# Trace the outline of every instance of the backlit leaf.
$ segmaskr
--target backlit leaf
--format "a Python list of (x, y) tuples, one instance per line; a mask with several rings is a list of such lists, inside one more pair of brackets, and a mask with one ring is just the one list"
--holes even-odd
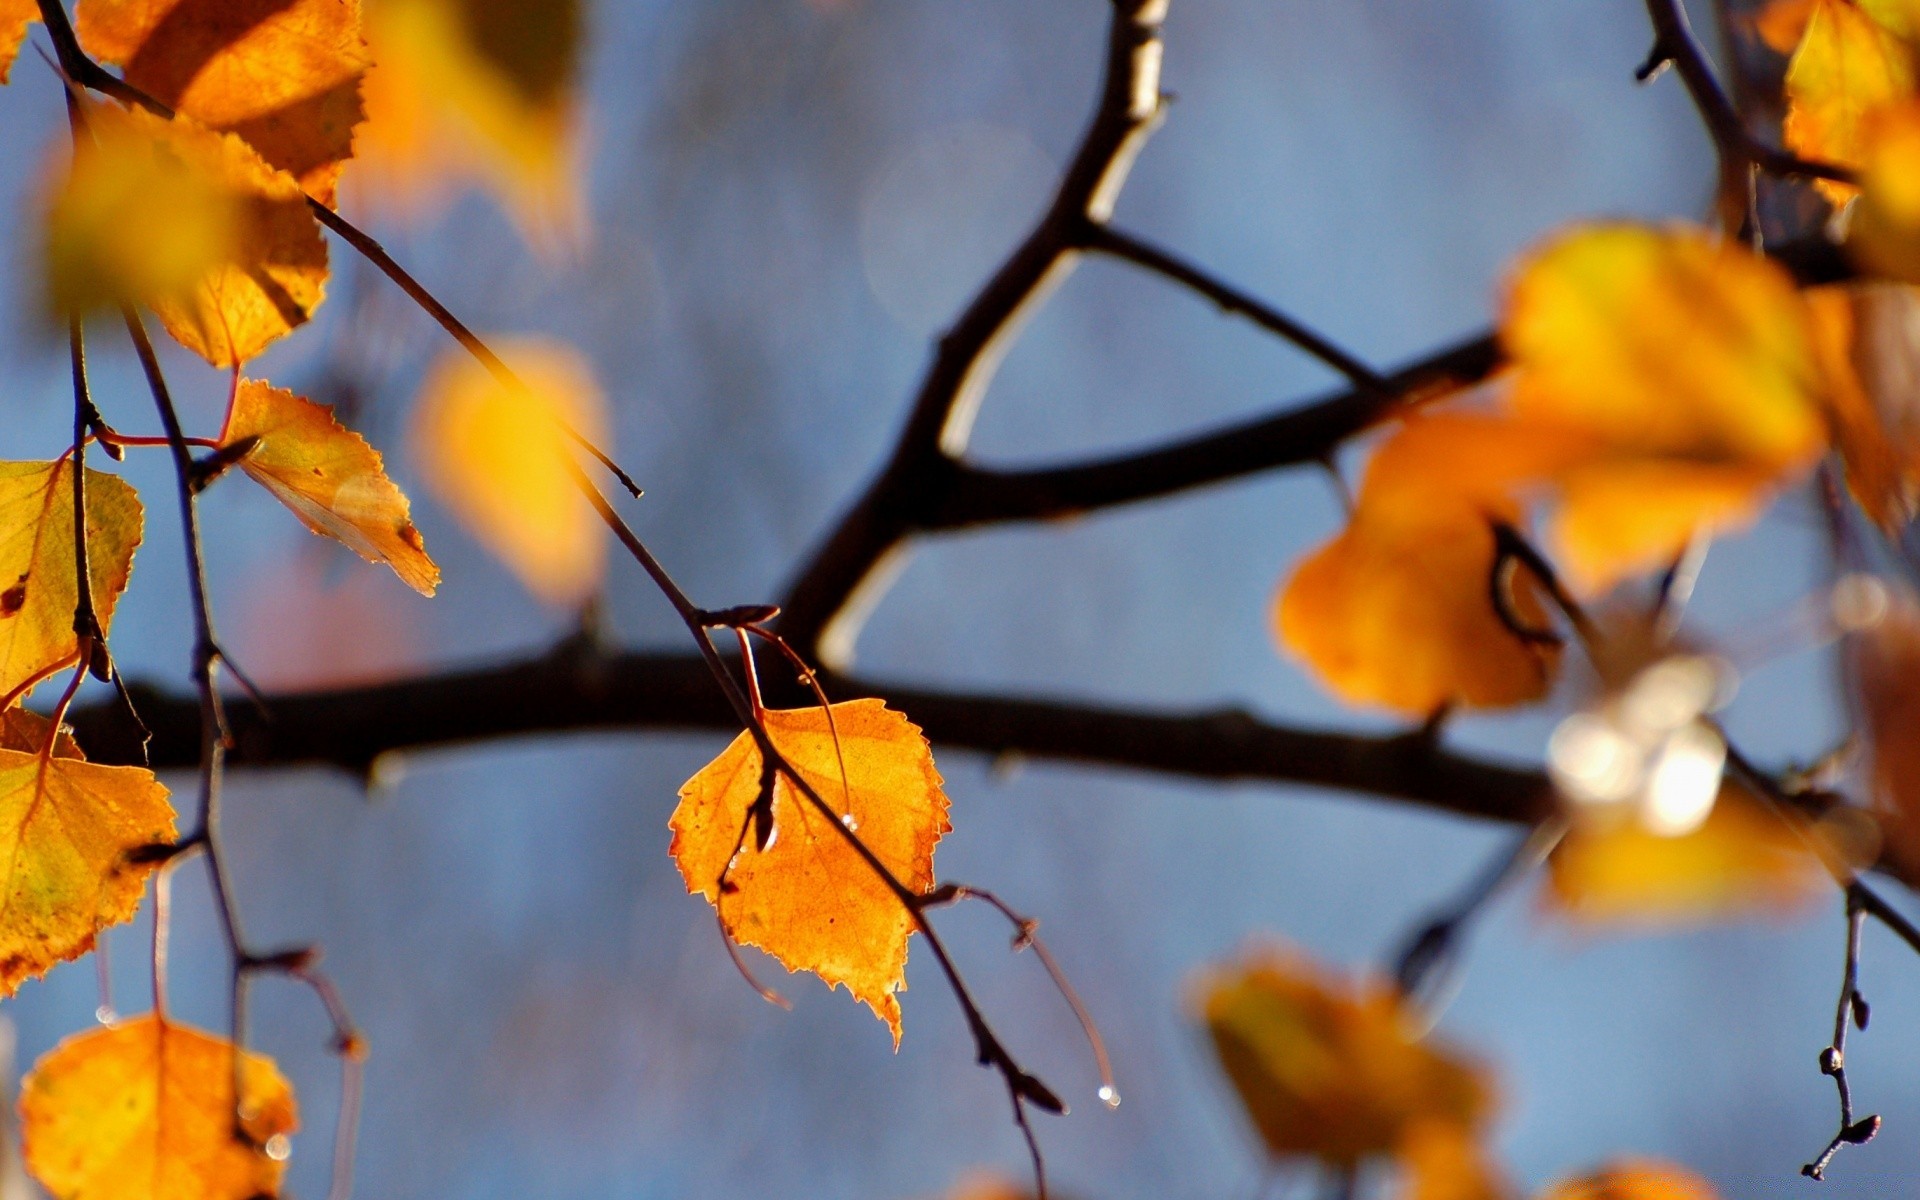
[[(247, 1200), (278, 1195), (286, 1166), (287, 1138), (298, 1126), (293, 1091), (269, 1058), (239, 1051), (225, 1039), (151, 1015), (70, 1037), (44, 1056), (22, 1082), (20, 1106), (24, 1156), (31, 1175), (61, 1200)], [(242, 1053), (239, 1106), (235, 1104), (234, 1054)]]
[[(78, 593), (70, 463), (63, 461), (0, 463), (0, 694), (8, 704), (42, 678), (73, 662), (79, 646), (72, 624)], [(89, 469), (86, 478), (88, 565), (94, 607), (103, 631), (108, 627), (118, 598), (125, 587), (142, 533), (143, 512), (134, 490), (118, 477)]]
[(1556, 560), (1577, 590), (1597, 593), (1627, 575), (1664, 566), (1697, 537), (1750, 524), (1778, 488), (1808, 470), (1825, 445), (1824, 383), (1805, 304), (1783, 270), (1749, 252), (1692, 229), (1603, 225), (1578, 229), (1554, 239), (1524, 262), (1511, 289), (1501, 334), (1515, 367), (1511, 407), (1518, 422), (1558, 436), (1574, 431), (1595, 441), (1591, 454), (1561, 470)]
[(1808, 294), (1831, 384), (1830, 401), (1835, 443), (1845, 462), (1849, 486), (1865, 512), (1892, 535), (1920, 513), (1920, 292), (1905, 283), (1861, 282), (1812, 290)]
[(1732, 784), (1725, 784), (1703, 823), (1689, 833), (1668, 837), (1620, 814), (1577, 814), (1569, 833), (1550, 856), (1546, 895), (1555, 910), (1577, 920), (1661, 927), (1763, 914), (1792, 915), (1833, 887), (1829, 863), (1848, 857), (1838, 830), (1780, 812)]
[(1348, 981), (1331, 977), (1290, 951), (1268, 949), (1204, 978), (1198, 1004), (1223, 1068), (1269, 1152), (1278, 1157), (1305, 1156), (1335, 1168), (1349, 1169), (1374, 1156), (1405, 1157), (1412, 1142), (1429, 1142), (1416, 1150), (1431, 1167), (1455, 1157), (1441, 1144), (1475, 1139), (1494, 1109), (1492, 1088), (1478, 1067), (1415, 1036), (1418, 1022), (1385, 980)]
[(381, 456), (359, 436), (338, 424), (330, 408), (258, 381), (241, 380), (221, 439), (224, 446), (255, 438), (255, 445), (239, 461), (240, 468), (288, 507), (314, 532), (337, 539), (369, 561), (388, 563), (403, 582), (426, 596), (435, 593), (440, 571), (425, 553), (422, 538), (410, 519), (408, 500), (384, 473)]
[(1705, 1179), (1678, 1165), (1658, 1160), (1626, 1159), (1608, 1166), (1592, 1174), (1559, 1182), (1542, 1193), (1536, 1200), (1718, 1200), (1718, 1193)]
[(583, 49), (583, 14), (578, 0), (374, 0), (369, 5), (369, 31), (378, 64), (366, 80), (368, 122), (360, 134), (358, 177), (406, 205), (430, 199), (455, 175), (475, 175), (492, 185), (531, 234), (568, 234), (577, 223), (578, 75)]
[(342, 165), (353, 154), (353, 130), (362, 117), (359, 85), (370, 60), (361, 37), (359, 0), (82, 0), (76, 12), (76, 30), (83, 47), (97, 58), (122, 66), (126, 81), (211, 129), (240, 135), (269, 164), (296, 177), (306, 192), (331, 205)]
[(535, 594), (555, 604), (579, 601), (595, 587), (605, 566), (602, 525), (581, 494), (571, 469), (576, 451), (567, 427), (604, 447), (607, 422), (604, 399), (587, 365), (573, 349), (558, 343), (523, 338), (494, 344), (524, 386), (509, 389), (463, 351), (449, 351), (432, 370), (423, 386), (411, 436), (422, 474), (431, 489), (477, 539), (510, 567)]
[(1849, 227), (1848, 247), (1851, 253), (1873, 272), (1920, 284), (1920, 99), (1876, 109), (1863, 122), (1863, 159), (1859, 175), (1862, 191)]
[(147, 111), (100, 104), (88, 107), (89, 135), (50, 210), (47, 237), (50, 289), (57, 311), (68, 312), (132, 302), (151, 306), (174, 338), (218, 367), (243, 363), (307, 320), (323, 299), (328, 267), (325, 244), (296, 179), (269, 166), (239, 137), (213, 132), (182, 116), (167, 122)]
[(11, 67), (30, 25), (39, 20), (39, 11), (36, 0), (0, 0), (0, 85), (7, 84)]
[[(1521, 523), (1521, 512), (1508, 492), (1514, 480), (1541, 469), (1537, 456), (1557, 453), (1545, 440), (1515, 443), (1507, 426), (1491, 418), (1458, 413), (1411, 418), (1386, 441), (1369, 464), (1348, 528), (1301, 563), (1278, 598), (1274, 621), (1280, 641), (1308, 664), (1323, 683), (1345, 699), (1422, 716), (1450, 703), (1487, 707), (1523, 703), (1545, 694), (1557, 658), (1551, 647), (1526, 642), (1504, 623), (1492, 600), (1496, 551), (1492, 522)], [(1534, 587), (1521, 577), (1511, 590), (1515, 617), (1534, 630), (1548, 624)]]
[(0, 863), (7, 864), (0, 880), (0, 995), (12, 994), (22, 982), (90, 951), (100, 930), (132, 918), (154, 863), (128, 863), (127, 853), (141, 846), (174, 841), (174, 813), (165, 788), (144, 768), (94, 765), (76, 757), (44, 757), (35, 750), (0, 749)]
[[(1864, 140), (1863, 119), (1873, 108), (1912, 96), (1915, 86), (1913, 54), (1905, 41), (1887, 26), (1898, 15), (1882, 0), (1815, 0), (1785, 79), (1788, 108), (1783, 133), (1788, 148), (1807, 158), (1853, 167), (1861, 161)], [(1834, 204), (1844, 204), (1856, 191), (1850, 184), (1818, 179), (1815, 186)]]
[(776, 747), (835, 811), (845, 830), (812, 807), (783, 778), (774, 789), (772, 842), (758, 850), (748, 816), (760, 793), (762, 756), (746, 732), (684, 785), (670, 823), (675, 835), (670, 849), (690, 890), (713, 902), (730, 937), (768, 952), (791, 971), (811, 971), (831, 985), (843, 985), (887, 1024), (898, 1046), (902, 1019), (896, 993), (902, 988), (912, 919), (898, 899), (848, 842), (843, 832), (851, 830), (912, 894), (933, 887), (933, 850), (948, 829), (948, 799), (920, 728), (874, 699), (833, 704), (831, 721), (819, 707), (765, 713), (765, 728)]

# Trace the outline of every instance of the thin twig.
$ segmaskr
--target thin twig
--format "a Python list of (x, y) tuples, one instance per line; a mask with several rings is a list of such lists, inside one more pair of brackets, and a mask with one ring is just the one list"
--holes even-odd
[(1843, 1145), (1864, 1144), (1878, 1132), (1881, 1122), (1877, 1114), (1854, 1120), (1851, 1089), (1846, 1074), (1845, 1052), (1849, 1026), (1855, 1026), (1864, 1031), (1867, 1025), (1869, 1009), (1857, 986), (1863, 928), (1867, 913), (1857, 885), (1849, 885), (1845, 913), (1847, 929), (1843, 979), (1835, 1014), (1833, 1039), (1820, 1055), (1820, 1072), (1833, 1078), (1837, 1089), (1840, 1114), (1838, 1131), (1816, 1159), (1802, 1167), (1803, 1176), (1819, 1180)]

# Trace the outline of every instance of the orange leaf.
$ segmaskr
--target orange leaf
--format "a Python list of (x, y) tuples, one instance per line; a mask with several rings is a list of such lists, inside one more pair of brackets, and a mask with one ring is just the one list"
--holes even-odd
[(328, 268), (325, 244), (296, 179), (271, 167), (239, 137), (210, 131), (182, 115), (168, 122), (145, 110), (97, 103), (86, 110), (90, 137), (82, 142), (67, 179), (49, 209), (47, 239), (49, 293), (60, 314), (131, 303), (151, 306), (173, 337), (217, 366), (232, 366), (251, 358), (305, 321), (323, 300)]
[(411, 435), (423, 477), (438, 497), (462, 520), (469, 532), (514, 571), (537, 596), (556, 604), (578, 602), (594, 589), (604, 569), (603, 526), (581, 494), (572, 473), (577, 452), (567, 428), (603, 446), (607, 421), (604, 397), (578, 352), (558, 342), (517, 338), (494, 344), (523, 386), (508, 389), (462, 350), (449, 351), (432, 370), (423, 386)]
[[(1864, 140), (1863, 119), (1874, 108), (1914, 95), (1915, 81), (1912, 50), (1889, 25), (1898, 17), (1885, 3), (1872, 0), (1815, 0), (1784, 80), (1789, 107), (1783, 124), (1786, 147), (1805, 157), (1849, 167), (1860, 164)], [(1835, 206), (1846, 203), (1857, 191), (1851, 184), (1816, 179), (1815, 185)]]
[(1772, 0), (1759, 13), (1750, 18), (1751, 26), (1764, 44), (1779, 54), (1790, 55), (1800, 42), (1814, 7), (1823, 0)]
[(1337, 1168), (1353, 1168), (1369, 1156), (1407, 1154), (1409, 1141), (1436, 1140), (1415, 1152), (1440, 1158), (1439, 1145), (1455, 1135), (1471, 1138), (1484, 1124), (1495, 1106), (1491, 1088), (1479, 1067), (1416, 1038), (1414, 1017), (1386, 981), (1349, 982), (1329, 977), (1289, 950), (1268, 948), (1201, 980), (1198, 1003), (1222, 1066), (1270, 1153), (1276, 1156), (1307, 1156)]
[(1861, 727), (1871, 754), (1871, 779), (1874, 810), (1884, 835), (1886, 857), (1898, 866), (1901, 878), (1912, 878), (1920, 869), (1920, 737), (1915, 736), (1920, 727), (1920, 603), (1906, 590), (1886, 589), (1887, 608), (1878, 621), (1847, 640), (1846, 672), (1859, 709)]
[[(888, 1025), (897, 1048), (902, 1025), (896, 992), (904, 988), (908, 939), (915, 925), (903, 905), (828, 818), (814, 808), (782, 778), (773, 790), (773, 841), (756, 851), (748, 816), (760, 793), (762, 757), (751, 735), (744, 733), (682, 787), (673, 817), (671, 852), (690, 890), (713, 902), (730, 937), (768, 952), (791, 971), (809, 970), (831, 985), (843, 985)], [(819, 707), (765, 712), (765, 729), (777, 749), (911, 894), (921, 894), (933, 887), (933, 849), (949, 828), (948, 799), (920, 728), (877, 699), (832, 704), (832, 722)]]
[(30, 25), (39, 20), (39, 11), (36, 0), (0, 0), (0, 86), (7, 83), (11, 67)]
[[(1345, 699), (1423, 716), (1451, 702), (1486, 707), (1523, 703), (1545, 694), (1557, 659), (1551, 648), (1525, 642), (1501, 620), (1492, 599), (1496, 552), (1492, 521), (1521, 522), (1517, 504), (1502, 493), (1514, 480), (1536, 472), (1562, 449), (1543, 439), (1515, 439), (1510, 426), (1492, 418), (1453, 413), (1411, 418), (1389, 438), (1370, 462), (1348, 529), (1300, 563), (1277, 601), (1274, 623), (1281, 642), (1310, 666), (1321, 681)], [(1521, 579), (1512, 590), (1514, 614), (1532, 629), (1547, 625), (1534, 588)]]
[[(43, 974), (58, 961), (75, 959), (90, 950), (100, 929), (132, 918), (153, 864), (128, 863), (127, 853), (141, 846), (174, 841), (174, 814), (166, 790), (147, 769), (96, 765), (75, 757), (42, 757), (36, 752), (0, 748), (0, 862), (7, 864), (0, 880), (0, 995), (11, 994), (24, 980)], [(15, 726), (7, 740), (33, 732), (29, 723)]]
[[(30, 1174), (62, 1200), (242, 1200), (278, 1194), (286, 1166), (287, 1138), (298, 1126), (293, 1091), (269, 1058), (237, 1050), (230, 1041), (152, 1015), (72, 1036), (44, 1056), (22, 1082), (20, 1106), (24, 1157)], [(242, 1104), (235, 1105), (235, 1053), (243, 1054), (239, 1077)]]
[(385, 0), (370, 10), (370, 33), (378, 66), (367, 76), (367, 122), (360, 133), (358, 177), (404, 206), (415, 206), (441, 192), (448, 178), (475, 175), (494, 188), (530, 235), (568, 235), (578, 226), (578, 71), (585, 40), (580, 0)]
[(1863, 153), (1859, 175), (1862, 191), (1849, 226), (1848, 250), (1872, 272), (1920, 284), (1920, 99), (1878, 108), (1863, 121)]
[(409, 587), (431, 597), (440, 579), (439, 570), (425, 552), (421, 536), (409, 518), (409, 501), (384, 473), (381, 456), (359, 436), (338, 424), (330, 408), (259, 381), (240, 381), (221, 441), (224, 446), (255, 438), (257, 443), (238, 461), (241, 469), (294, 512), (313, 532), (335, 538), (371, 562), (386, 562)]
[(1400, 1153), (1406, 1179), (1401, 1194), (1403, 1200), (1508, 1200), (1512, 1191), (1477, 1139), (1459, 1124), (1444, 1120), (1415, 1121), (1402, 1139)]
[(1915, 399), (1920, 384), (1920, 292), (1906, 284), (1863, 282), (1815, 289), (1806, 293), (1832, 384), (1830, 417), (1851, 490), (1865, 512), (1890, 534), (1895, 534), (1920, 513), (1920, 406)]
[(292, 174), (313, 197), (331, 206), (340, 170), (353, 152), (353, 130), (362, 118), (360, 81), (370, 61), (361, 37), (359, 0), (82, 0), (76, 13), (76, 31), (84, 48), (98, 59), (123, 66), (126, 81), (211, 129), (238, 134), (272, 166)]
[(1559, 1182), (1542, 1193), (1536, 1200), (1718, 1200), (1718, 1194), (1707, 1181), (1683, 1167), (1659, 1160), (1627, 1159), (1610, 1165), (1592, 1174)]
[[(0, 463), (0, 589), (0, 697), (8, 704), (48, 675), (73, 661), (79, 646), (72, 622), (78, 596), (71, 467), (67, 459), (54, 462)], [(103, 632), (110, 624), (116, 602), (126, 585), (142, 531), (143, 511), (134, 490), (118, 477), (89, 469), (86, 478), (88, 566), (93, 602)]]
[[(1563, 233), (1528, 258), (1511, 287), (1501, 333), (1515, 365), (1511, 407), (1519, 424), (1556, 438), (1575, 433), (1595, 443), (1591, 457), (1568, 464), (1557, 529), (1563, 570), (1576, 589), (1596, 593), (1632, 573), (1665, 565), (1695, 537), (1748, 524), (1775, 489), (1808, 470), (1825, 445), (1825, 386), (1805, 305), (1784, 270), (1746, 251), (1687, 228), (1599, 225)], [(1659, 488), (1641, 486), (1650, 470)]]
[(1704, 822), (1690, 832), (1667, 837), (1626, 814), (1577, 812), (1569, 833), (1550, 856), (1546, 896), (1555, 910), (1574, 920), (1660, 927), (1733, 918), (1751, 913), (1794, 914), (1833, 886), (1829, 862), (1838, 867), (1847, 857), (1840, 826), (1818, 825), (1776, 810), (1731, 783), (1724, 784)]

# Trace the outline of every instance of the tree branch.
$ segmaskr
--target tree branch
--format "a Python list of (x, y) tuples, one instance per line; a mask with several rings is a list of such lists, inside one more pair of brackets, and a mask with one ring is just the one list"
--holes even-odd
[[(824, 683), (836, 699), (876, 696), (913, 717), (937, 746), (1143, 770), (1197, 779), (1278, 782), (1374, 794), (1456, 814), (1501, 821), (1535, 821), (1551, 804), (1543, 775), (1445, 751), (1420, 735), (1366, 736), (1301, 730), (1276, 725), (1232, 709), (1179, 712), (1125, 710), (1065, 700), (1011, 698), (830, 678)], [(236, 705), (229, 715), (234, 741), (229, 762), (240, 767), (330, 766), (366, 775), (380, 755), (507, 737), (569, 732), (668, 729), (738, 732), (739, 721), (701, 659), (693, 654), (632, 653), (605, 655), (564, 647), (554, 654), (495, 667), (428, 675), (371, 686), (268, 696), (263, 709)], [(185, 695), (135, 683), (133, 693), (152, 736), (150, 755), (155, 769), (191, 766), (199, 761), (199, 706)], [(139, 762), (138, 734), (118, 704), (102, 703), (73, 710), (68, 716), (89, 756), (106, 763)]]

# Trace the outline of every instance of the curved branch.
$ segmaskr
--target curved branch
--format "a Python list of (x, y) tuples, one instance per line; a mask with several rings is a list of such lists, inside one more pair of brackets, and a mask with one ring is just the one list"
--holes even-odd
[[(937, 746), (1142, 770), (1197, 779), (1290, 783), (1372, 794), (1466, 816), (1502, 821), (1532, 821), (1549, 810), (1545, 779), (1539, 773), (1447, 752), (1422, 735), (1368, 736), (1293, 729), (1235, 710), (1143, 711), (1062, 700), (971, 694), (850, 679), (825, 681), (835, 698), (878, 697), (911, 716)], [(381, 755), (512, 736), (648, 729), (738, 731), (739, 722), (702, 660), (694, 654), (598, 653), (564, 645), (557, 653), (488, 668), (434, 674), (363, 687), (268, 696), (261, 708), (237, 705), (229, 715), (234, 741), (229, 761), (237, 767), (329, 766), (367, 775)], [(199, 712), (192, 697), (135, 683), (131, 688), (151, 734), (150, 755), (154, 768), (187, 767), (199, 760)], [(140, 762), (139, 734), (119, 704), (102, 703), (74, 710), (68, 716), (89, 756), (106, 763)]]

